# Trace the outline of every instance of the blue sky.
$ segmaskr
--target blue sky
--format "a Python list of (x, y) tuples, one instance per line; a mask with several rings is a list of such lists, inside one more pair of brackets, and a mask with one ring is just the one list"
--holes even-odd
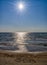
[[(0, 31), (13, 31), (14, 32), (19, 31), (23, 31), (26, 32), (24, 31), (38, 32), (47, 32), (47, 0), (0, 0)], [(20, 10), (17, 10), (15, 4), (18, 4), (16, 3), (21, 1), (25, 3), (25, 5), (24, 3), (25, 7), (24, 9), (21, 13)]]

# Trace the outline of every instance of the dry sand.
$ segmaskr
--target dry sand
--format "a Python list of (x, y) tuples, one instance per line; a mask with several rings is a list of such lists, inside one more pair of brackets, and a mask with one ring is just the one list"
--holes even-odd
[(47, 65), (47, 52), (30, 52), (32, 53), (28, 52), (27, 53), (25, 52), (15, 52), (11, 51), (13, 52), (10, 51), (0, 50), (0, 65)]

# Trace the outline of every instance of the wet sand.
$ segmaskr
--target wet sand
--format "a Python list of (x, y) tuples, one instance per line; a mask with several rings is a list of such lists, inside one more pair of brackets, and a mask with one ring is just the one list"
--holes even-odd
[(19, 52), (15, 51), (17, 52), (13, 51), (10, 51), (0, 50), (0, 65), (47, 65), (47, 52)]

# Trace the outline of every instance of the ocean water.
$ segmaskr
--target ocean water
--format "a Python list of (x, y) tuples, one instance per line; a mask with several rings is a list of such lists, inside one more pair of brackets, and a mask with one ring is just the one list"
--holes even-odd
[(47, 51), (47, 32), (14, 32), (16, 33), (10, 32), (0, 32), (0, 50), (9, 50), (13, 51), (11, 50), (16, 51), (29, 52), (31, 52), (34, 51), (32, 52), (37, 51)]

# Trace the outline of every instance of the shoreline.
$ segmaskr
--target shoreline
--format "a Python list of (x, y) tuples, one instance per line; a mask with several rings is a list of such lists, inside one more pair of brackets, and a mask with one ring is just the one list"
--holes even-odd
[(0, 48), (0, 53), (18, 53), (29, 54), (38, 54), (47, 53), (47, 51), (35, 51), (31, 52), (25, 51), (27, 52), (21, 51), (16, 50), (18, 51), (13, 50), (15, 51), (11, 50), (1, 50)]
[(16, 52), (4, 50), (0, 50), (0, 65), (47, 65), (47, 51), (43, 52), (30, 52), (32, 53), (28, 52)]

